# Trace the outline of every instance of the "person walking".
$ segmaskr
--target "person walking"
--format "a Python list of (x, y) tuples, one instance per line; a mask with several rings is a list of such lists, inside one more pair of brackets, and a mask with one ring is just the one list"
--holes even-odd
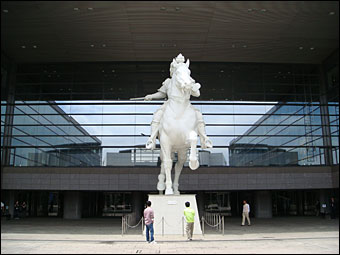
[(152, 208), (151, 207), (151, 201), (147, 201), (146, 206), (147, 204), (147, 208), (144, 211), (144, 217), (146, 229), (146, 239), (148, 243), (156, 243), (154, 240), (154, 230), (153, 226), (154, 220), (154, 212)]
[(320, 214), (320, 203), (318, 199), (315, 205), (315, 210), (316, 216), (319, 216)]
[(250, 211), (250, 207), (248, 203), (247, 203), (245, 199), (243, 202), (243, 209), (242, 218), (242, 222), (241, 226), (244, 226), (245, 224), (245, 218), (247, 218), (248, 224), (249, 227), (251, 225), (249, 215)]
[(186, 202), (185, 204), (186, 208), (184, 209), (184, 213), (186, 220), (187, 223), (186, 228), (187, 239), (188, 241), (192, 241), (193, 232), (194, 226), (194, 222), (195, 210), (191, 208), (190, 207), (190, 202)]

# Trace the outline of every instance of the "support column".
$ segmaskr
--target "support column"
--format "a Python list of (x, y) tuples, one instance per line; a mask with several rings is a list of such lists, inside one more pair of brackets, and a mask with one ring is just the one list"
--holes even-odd
[(331, 133), (329, 119), (328, 103), (327, 96), (327, 81), (326, 83), (327, 78), (326, 74), (321, 65), (319, 69), (321, 75), (320, 84), (320, 106), (321, 120), (322, 128), (323, 140), (323, 144), (325, 147), (324, 151), (325, 163), (327, 165), (332, 165), (333, 163), (332, 150), (332, 146)]
[(74, 191), (70, 192), (65, 192), (64, 195), (64, 211), (63, 218), (66, 219), (81, 219), (82, 209), (82, 195), (80, 191)]
[(14, 211), (14, 206), (15, 200), (14, 202), (15, 196), (15, 192), (14, 190), (10, 190), (9, 193), (8, 210), (11, 215), (11, 219), (13, 219)]
[(297, 215), (302, 216), (304, 215), (304, 207), (305, 203), (304, 198), (304, 191), (300, 190), (298, 190), (297, 193)]
[(204, 213), (205, 205), (205, 193), (203, 192), (197, 192), (197, 197), (196, 195), (197, 200), (197, 204), (200, 217), (202, 217)]
[(15, 195), (15, 191), (11, 190), (9, 192), (9, 202), (7, 203), (10, 203), (5, 206), (8, 206), (9, 212), (11, 216), (11, 218), (13, 218), (14, 212)]
[[(271, 191), (256, 191), (255, 194), (255, 217), (258, 218), (272, 218), (272, 198)], [(251, 207), (250, 210), (252, 210)]]
[(10, 148), (12, 140), (11, 141), (12, 134), (13, 118), (15, 98), (15, 94), (16, 72), (16, 66), (14, 63), (10, 63), (9, 71), (6, 75), (7, 80), (4, 81), (6, 85), (7, 89), (6, 102), (6, 114), (5, 118), (2, 149), (1, 168), (1, 190), (3, 187), (3, 166), (6, 166), (10, 165), (11, 150)]
[(138, 223), (138, 222), (141, 218), (143, 214), (143, 205), (147, 202), (143, 200), (143, 196), (142, 192), (132, 192), (132, 212), (133, 212), (137, 213), (134, 215), (136, 216), (133, 220), (132, 224), (134, 225)]
[[(320, 200), (319, 198), (320, 204), (320, 211), (321, 215), (325, 216), (328, 212), (330, 210), (328, 210), (329, 205), (327, 195), (326, 190), (320, 190)], [(326, 207), (323, 207), (323, 204), (326, 204)]]

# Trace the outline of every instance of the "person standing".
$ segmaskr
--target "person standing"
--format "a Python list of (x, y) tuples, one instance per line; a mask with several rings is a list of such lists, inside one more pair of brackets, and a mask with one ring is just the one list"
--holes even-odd
[(4, 203), (2, 201), (1, 203), (1, 216), (3, 216), (5, 211)]
[(192, 241), (193, 232), (194, 226), (194, 222), (195, 210), (191, 208), (190, 207), (190, 202), (186, 202), (185, 204), (186, 208), (184, 209), (184, 213), (186, 220), (187, 223), (186, 228), (187, 239), (188, 241)]
[(21, 208), (22, 206), (22, 213), (21, 217), (24, 218), (26, 217), (26, 214), (27, 206), (25, 202), (26, 201), (23, 202)]
[(334, 197), (332, 197), (330, 203), (330, 213), (331, 219), (335, 219), (336, 218), (335, 216), (336, 212), (335, 208), (336, 210), (335, 205), (335, 201)]
[(147, 204), (147, 208), (144, 211), (144, 217), (146, 229), (146, 239), (148, 243), (156, 243), (154, 240), (154, 230), (153, 226), (154, 220), (154, 212), (152, 208), (151, 207), (151, 201), (147, 201), (146, 206)]
[(244, 226), (245, 224), (245, 218), (247, 218), (248, 224), (249, 227), (251, 225), (249, 217), (250, 210), (250, 206), (249, 205), (246, 201), (245, 199), (243, 202), (243, 209), (242, 218), (242, 222), (241, 226)]
[(14, 216), (13, 214), (14, 218), (15, 219), (19, 219), (20, 207), (19, 201), (16, 201), (15, 205), (14, 206)]

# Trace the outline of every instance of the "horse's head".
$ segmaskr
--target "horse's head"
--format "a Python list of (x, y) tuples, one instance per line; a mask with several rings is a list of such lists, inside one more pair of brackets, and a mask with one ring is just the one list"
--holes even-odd
[(173, 74), (173, 79), (175, 79), (176, 80), (180, 87), (188, 88), (192, 87), (190, 86), (195, 83), (195, 80), (190, 76), (191, 74), (189, 67), (190, 64), (189, 59), (184, 63), (181, 63), (176, 65), (176, 68), (174, 73)]

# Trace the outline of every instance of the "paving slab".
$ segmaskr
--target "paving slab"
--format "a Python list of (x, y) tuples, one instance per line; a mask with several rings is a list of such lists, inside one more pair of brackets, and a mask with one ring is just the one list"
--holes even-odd
[(187, 241), (184, 235), (167, 235), (155, 234), (156, 244), (150, 244), (146, 242), (140, 228), (128, 229), (127, 234), (121, 235), (121, 222), (119, 218), (107, 219), (95, 219), (65, 220), (58, 218), (29, 218), (17, 220), (1, 220), (1, 254), (98, 254), (152, 254), (156, 253), (167, 254), (248, 254), (252, 253), (273, 254), (287, 253), (296, 254), (339, 254), (339, 219), (332, 220), (313, 217), (280, 217), (269, 219), (252, 219), (252, 226), (240, 226), (240, 218), (226, 218), (224, 235), (213, 228), (205, 228), (205, 235), (194, 235), (193, 241)]

